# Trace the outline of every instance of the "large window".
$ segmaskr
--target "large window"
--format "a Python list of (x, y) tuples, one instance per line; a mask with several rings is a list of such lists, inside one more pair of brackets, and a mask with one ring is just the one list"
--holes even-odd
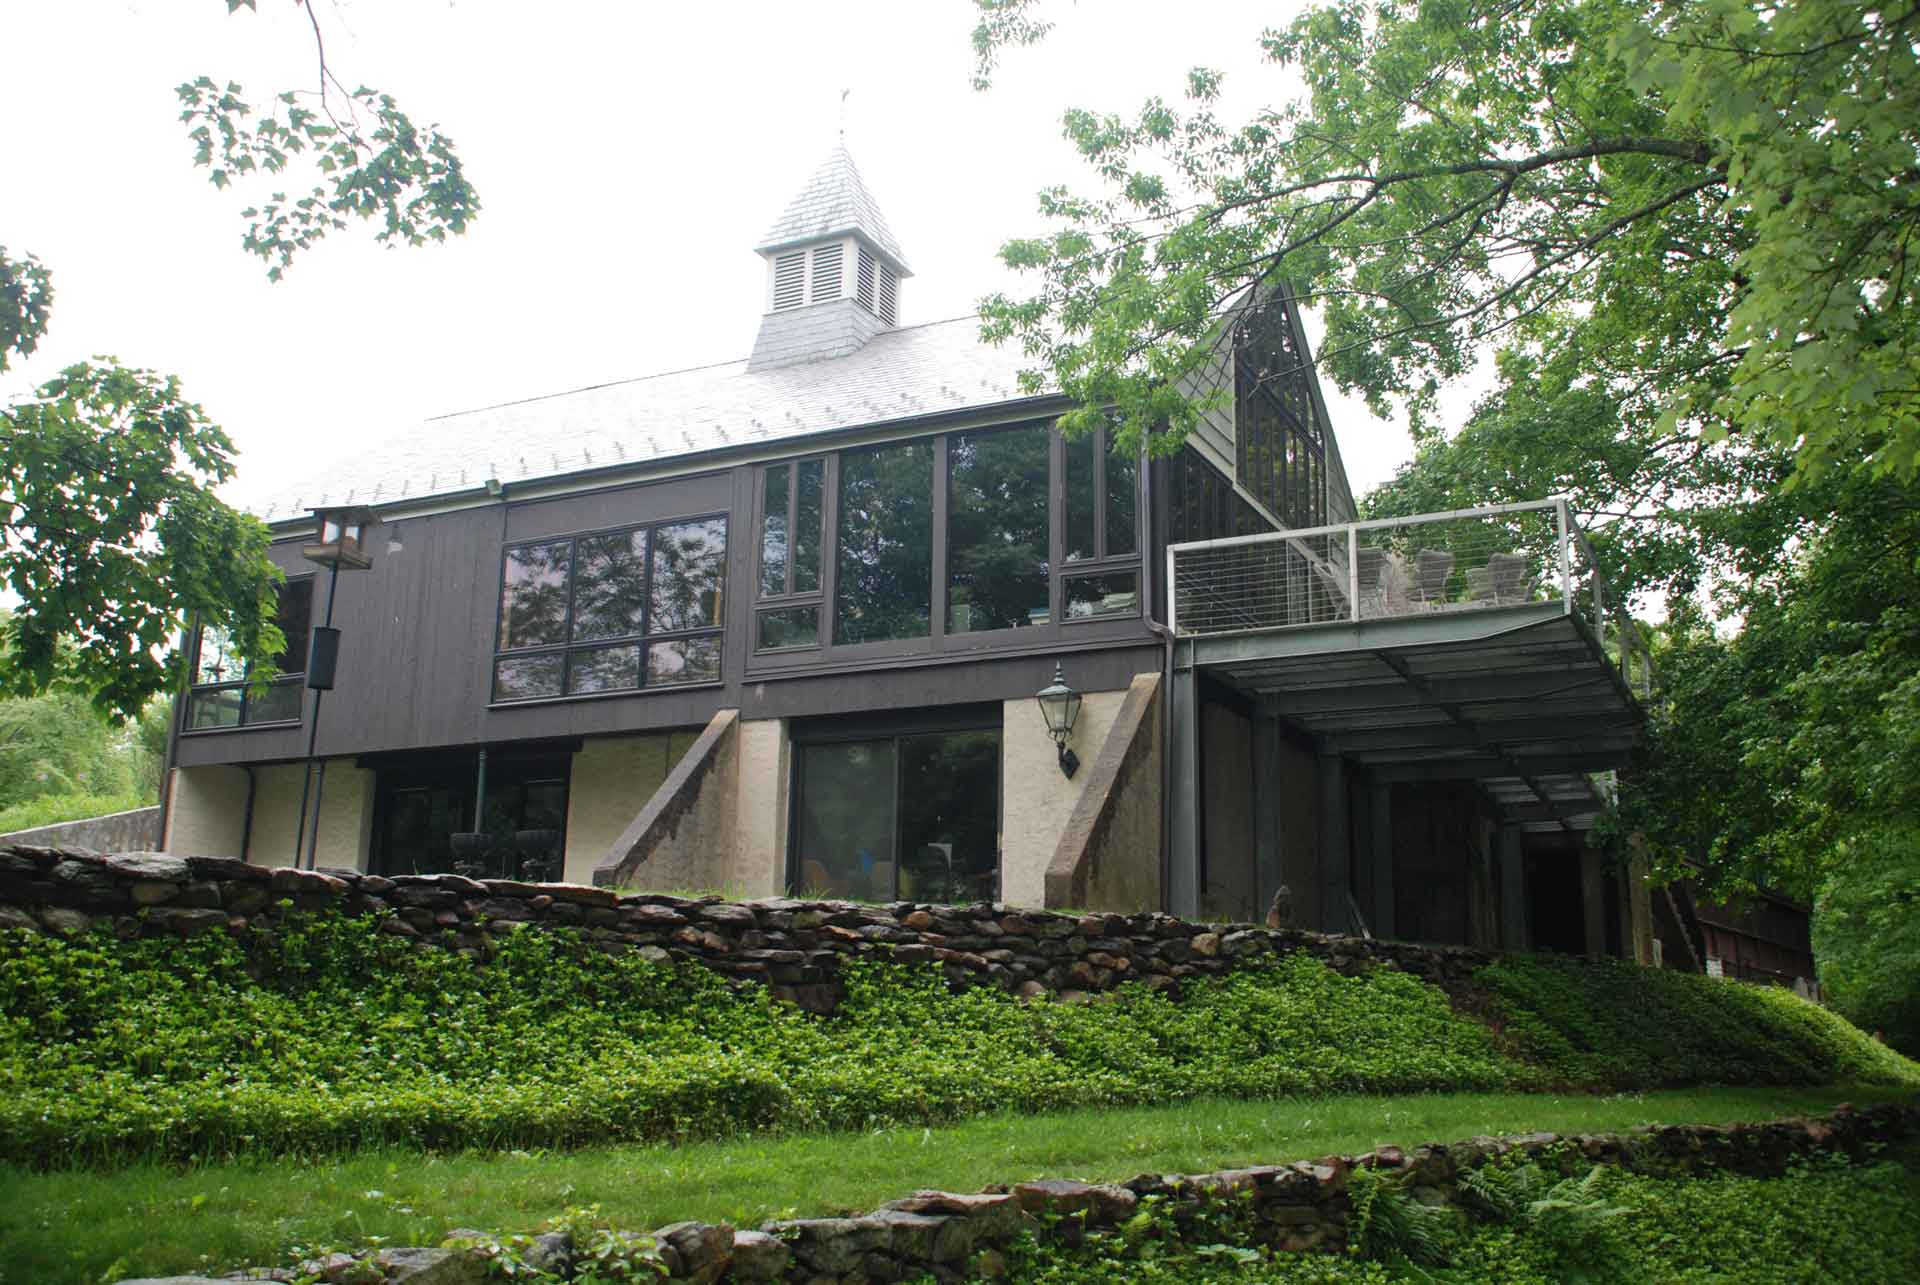
[(1064, 495), (1066, 576), (1064, 581), (1063, 612), (1067, 621), (1138, 614), (1140, 601), (1139, 541), (1139, 459), (1134, 453), (1113, 450), (1108, 429), (1103, 428), (1064, 440)]
[(891, 644), (889, 654), (1019, 645), (1010, 631), (1031, 631), (1034, 646), (1078, 624), (1140, 616), (1144, 581), (1140, 456), (1115, 450), (1104, 427), (1069, 441), (1049, 424), (1031, 424), (952, 433), (761, 466), (756, 472), (753, 652), (758, 666), (790, 663), (809, 650), (823, 658), (848, 657), (840, 648)]
[(821, 563), (824, 526), (825, 458), (771, 464), (761, 469), (761, 522), (759, 594), (763, 602), (780, 604), (757, 611), (755, 619), (755, 647), (762, 650), (818, 646), (820, 640), (823, 580)]
[(1329, 435), (1315, 405), (1303, 340), (1295, 328), (1286, 296), (1276, 293), (1242, 315), (1235, 332), (1237, 470), (1241, 485), (1291, 528), (1312, 528), (1348, 518), (1333, 513), (1327, 457)]
[(715, 516), (509, 546), (504, 555), (493, 700), (506, 701), (610, 693), (720, 679), (726, 520)]
[(1049, 513), (1048, 492), (1050, 431), (1037, 427), (948, 437), (948, 579), (947, 630), (956, 633), (1034, 626), (1049, 623)]
[(262, 691), (249, 691), (247, 668), (235, 653), (227, 630), (207, 626), (196, 630), (193, 648), (193, 679), (189, 701), (187, 730), (204, 730), (294, 722), (302, 717), (304, 690), (303, 678), (309, 649), (313, 577), (303, 575), (280, 585), (277, 620), (286, 644), (274, 661), (282, 674)]
[(1000, 733), (995, 727), (799, 744), (796, 754), (796, 823), (789, 883), (795, 893), (880, 901), (903, 899), (944, 904), (996, 899), (998, 888)]
[(931, 628), (933, 533), (933, 443), (925, 440), (843, 453), (839, 458), (838, 515), (834, 640), (841, 645), (927, 638)]
[(450, 836), (472, 831), (480, 774), (475, 756), (458, 754), (421, 754), (377, 766), (372, 870), (383, 875), (440, 873), (459, 870), (477, 877), (546, 879), (559, 878), (567, 813), (571, 752), (563, 751), (503, 752), (497, 748), (489, 756), (479, 828), (491, 841), (479, 852), (454, 853)]

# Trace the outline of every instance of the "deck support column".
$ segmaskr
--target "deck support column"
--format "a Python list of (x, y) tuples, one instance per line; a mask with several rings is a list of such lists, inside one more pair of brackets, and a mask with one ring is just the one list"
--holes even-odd
[(1323, 746), (1318, 758), (1320, 792), (1321, 880), (1321, 927), (1323, 931), (1341, 933), (1358, 931), (1352, 921), (1348, 905), (1351, 894), (1349, 821), (1345, 761), (1335, 749)]
[(1372, 930), (1377, 937), (1387, 938), (1396, 935), (1393, 828), (1390, 784), (1372, 780), (1366, 787), (1365, 808), (1369, 821), (1363, 858), (1372, 869)]
[(1585, 953), (1592, 958), (1600, 958), (1606, 954), (1604, 879), (1601, 853), (1583, 844), (1579, 853)]
[(1168, 807), (1170, 826), (1167, 902), (1170, 914), (1190, 920), (1198, 918), (1200, 902), (1199, 874), (1201, 831), (1199, 695), (1197, 673), (1190, 667), (1183, 669), (1175, 663), (1171, 686), (1171, 735), (1168, 749), (1170, 766)]
[(1519, 826), (1507, 823), (1498, 830), (1496, 841), (1501, 873), (1501, 917), (1503, 949), (1511, 953), (1529, 949), (1530, 939), (1525, 890), (1521, 834)]
[(1255, 919), (1263, 918), (1283, 880), (1281, 845), (1282, 819), (1280, 806), (1281, 734), (1279, 717), (1260, 713), (1253, 721), (1255, 783), (1253, 819), (1257, 858)]

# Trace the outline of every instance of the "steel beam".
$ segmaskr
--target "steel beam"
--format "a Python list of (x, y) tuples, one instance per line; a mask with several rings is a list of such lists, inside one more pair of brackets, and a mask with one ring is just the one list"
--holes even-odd
[(1199, 913), (1199, 872), (1201, 833), (1198, 684), (1196, 670), (1174, 668), (1171, 687), (1170, 798), (1167, 802), (1171, 822), (1168, 903), (1172, 915), (1195, 920)]
[(1531, 935), (1525, 891), (1521, 833), (1517, 826), (1509, 824), (1501, 826), (1497, 838), (1497, 851), (1501, 865), (1502, 942), (1504, 949), (1515, 952), (1529, 949)]

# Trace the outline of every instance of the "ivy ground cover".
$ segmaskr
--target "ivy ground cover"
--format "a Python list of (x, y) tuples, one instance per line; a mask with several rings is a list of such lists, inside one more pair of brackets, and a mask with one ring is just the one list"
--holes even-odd
[[(485, 967), (381, 933), (373, 920), (298, 916), (246, 946), (222, 934), (176, 942), (0, 932), (0, 1159), (36, 1168), (335, 1152), (391, 1146), (438, 1151), (529, 1148), (938, 1123), (981, 1114), (1307, 1095), (1537, 1089), (1574, 1082), (1920, 1083), (1920, 1070), (1803, 1002), (1677, 975), (1520, 959), (1488, 971), (1504, 1034), (1455, 1008), (1441, 991), (1394, 971), (1347, 979), (1302, 954), (1188, 987), (1179, 1001), (1137, 987), (1088, 1005), (1023, 1002), (986, 987), (954, 994), (931, 968), (875, 962), (852, 966), (841, 1012), (818, 1018), (694, 967), (663, 966), (586, 949), (565, 931), (521, 931)], [(1636, 1023), (1649, 1024), (1637, 1044), (1607, 1044)], [(1662, 1056), (1684, 1073), (1661, 1077)]]

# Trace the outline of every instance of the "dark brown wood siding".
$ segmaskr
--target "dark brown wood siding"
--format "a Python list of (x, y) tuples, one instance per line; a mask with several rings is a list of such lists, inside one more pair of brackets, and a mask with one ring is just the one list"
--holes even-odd
[[(627, 733), (704, 724), (719, 707), (739, 707), (749, 719), (904, 709), (1027, 696), (1049, 682), (1055, 661), (1063, 662), (1074, 685), (1085, 691), (1124, 689), (1136, 673), (1160, 668), (1163, 653), (1143, 620), (1088, 622), (1045, 641), (1010, 638), (977, 650), (870, 658), (748, 674), (755, 548), (753, 466), (742, 465), (695, 476), (552, 498), (513, 501), (389, 522), (373, 531), (374, 567), (340, 575), (333, 622), (343, 633), (337, 687), (324, 698), (317, 749), (324, 756), (378, 753), (534, 739)], [(729, 514), (722, 684), (506, 705), (489, 705), (503, 547), (513, 541), (716, 512)], [(181, 766), (297, 759), (305, 753), (307, 728), (303, 726), (191, 733), (179, 737), (176, 761)], [(289, 572), (309, 571), (296, 540), (274, 545), (274, 561)], [(315, 621), (324, 609), (327, 576), (316, 579)]]

